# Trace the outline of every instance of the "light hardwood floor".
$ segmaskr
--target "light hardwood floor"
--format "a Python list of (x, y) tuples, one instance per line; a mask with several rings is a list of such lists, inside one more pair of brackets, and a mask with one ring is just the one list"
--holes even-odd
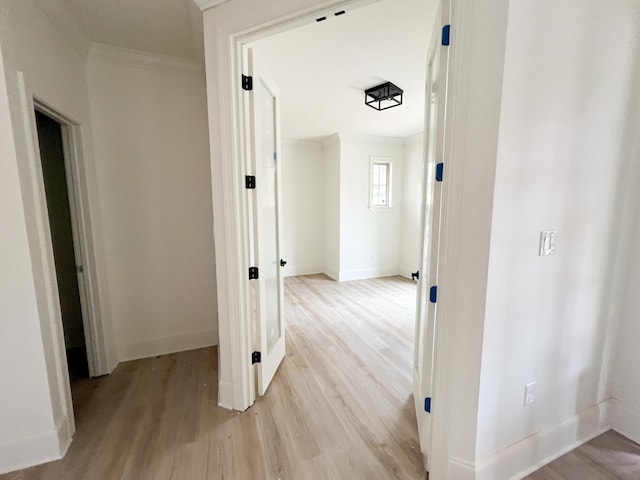
[(60, 479), (70, 480), (135, 479), (230, 479), (247, 480), (270, 479), (320, 480), (325, 479), (425, 479), (419, 448), (411, 388), (415, 287), (412, 282), (396, 277), (343, 283), (339, 284), (319, 275), (286, 278), (287, 354), (265, 397), (244, 413), (233, 413), (217, 407), (216, 349), (210, 348), (124, 363), (109, 377), (82, 381), (73, 386), (78, 430), (65, 459), (0, 477), (5, 480)]
[(525, 480), (636, 480), (640, 479), (640, 446), (632, 441), (613, 431), (609, 431), (563, 456), (525, 478)]

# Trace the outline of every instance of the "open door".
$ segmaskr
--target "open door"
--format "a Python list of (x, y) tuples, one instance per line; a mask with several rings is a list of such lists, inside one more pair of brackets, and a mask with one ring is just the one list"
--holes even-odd
[(284, 292), (282, 268), (286, 262), (280, 257), (281, 245), (281, 189), (280, 154), (281, 150), (279, 93), (275, 83), (256, 59), (251, 49), (248, 49), (248, 60), (251, 79), (251, 110), (249, 116), (252, 122), (252, 163), (251, 168), (255, 176), (255, 188), (252, 193), (254, 263), (257, 267), (255, 288), (256, 322), (254, 326), (254, 344), (260, 358), (253, 359), (257, 362), (257, 390), (259, 395), (264, 395), (285, 353)]
[[(437, 403), (433, 402), (434, 363), (436, 342), (438, 259), (439, 255), (443, 172), (444, 130), (445, 118), (444, 114), (446, 77), (448, 53), (438, 33), (432, 41), (428, 62), (426, 95), (425, 134), (425, 159), (421, 227), (421, 260), (417, 299), (413, 383), (414, 397), (421, 449), (428, 471), (431, 448), (431, 431), (432, 407), (437, 410)], [(440, 11), (435, 18), (441, 18)]]

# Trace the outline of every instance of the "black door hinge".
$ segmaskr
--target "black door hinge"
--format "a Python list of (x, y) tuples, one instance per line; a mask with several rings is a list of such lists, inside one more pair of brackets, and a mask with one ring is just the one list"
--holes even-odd
[(249, 270), (249, 280), (257, 279), (259, 278), (258, 273), (258, 268), (256, 267), (250, 267)]
[(253, 77), (242, 74), (242, 86), (243, 90), (250, 91), (253, 89)]
[(432, 286), (430, 289), (429, 298), (431, 303), (437, 303), (437, 286)]
[(438, 182), (442, 182), (443, 180), (443, 170), (444, 166), (443, 163), (438, 163), (436, 166), (435, 180)]
[(252, 364), (260, 363), (261, 361), (261, 352), (257, 351), (253, 351), (251, 356)]
[(248, 189), (255, 189), (256, 187), (256, 179), (254, 175), (246, 175), (245, 178), (245, 188)]
[(431, 411), (431, 397), (425, 397), (424, 406), (425, 411), (428, 413), (432, 412)]
[(412, 280), (419, 280), (419, 269), (418, 271), (411, 273)]
[(449, 24), (442, 26), (442, 45), (445, 46), (449, 46), (450, 44), (450, 26)]

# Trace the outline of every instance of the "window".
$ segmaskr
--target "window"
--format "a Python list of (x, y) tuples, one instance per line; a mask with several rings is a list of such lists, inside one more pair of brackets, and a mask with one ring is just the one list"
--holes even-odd
[(391, 181), (392, 159), (383, 157), (371, 157), (370, 201), (369, 206), (373, 208), (391, 207), (392, 198), (391, 195)]

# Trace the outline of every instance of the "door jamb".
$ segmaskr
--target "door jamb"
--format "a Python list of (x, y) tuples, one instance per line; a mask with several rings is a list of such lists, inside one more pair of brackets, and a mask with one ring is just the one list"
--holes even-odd
[[(249, 407), (255, 399), (252, 367), (249, 356), (255, 309), (250, 296), (251, 285), (243, 274), (249, 266), (250, 252), (247, 201), (242, 194), (241, 180), (248, 172), (244, 170), (248, 128), (241, 89), (238, 82), (243, 72), (243, 49), (247, 44), (277, 33), (314, 21), (319, 13), (326, 12), (329, 7), (325, 6), (311, 8), (239, 31), (224, 30), (221, 25), (215, 42), (208, 46), (215, 47), (215, 53), (207, 57), (207, 66), (218, 73), (218, 77), (209, 83), (209, 88), (216, 88), (219, 98), (210, 102), (210, 118), (217, 118), (220, 130), (212, 134), (211, 141), (219, 141), (221, 158), (213, 161), (220, 170), (221, 178), (215, 186), (221, 187), (219, 212), (223, 218), (215, 222), (220, 229), (216, 238), (224, 239), (217, 246), (226, 258), (221, 266), (218, 285), (224, 285), (227, 301), (222, 307), (221, 323), (227, 317), (227, 327), (221, 325), (220, 352), (229, 351), (231, 379), (220, 381), (220, 405), (242, 411)], [(437, 391), (439, 406), (447, 406), (450, 394), (448, 379), (440, 370), (451, 366), (452, 360), (447, 357), (446, 345), (450, 343), (451, 329), (441, 327), (436, 334), (439, 354), (435, 360), (434, 395)], [(438, 445), (437, 451), (432, 451), (432, 470), (446, 471), (448, 460), (448, 444), (449, 408), (439, 409), (432, 431)], [(457, 233), (455, 228), (448, 227), (447, 222), (458, 205), (459, 191), (443, 193), (442, 237)], [(444, 285), (447, 267), (457, 267), (454, 256), (447, 247), (442, 252), (442, 277), (440, 283)], [(380, 0), (348, 0), (329, 4), (331, 8), (354, 8), (374, 3)], [(453, 23), (451, 8), (455, 0), (442, 0), (442, 13), (441, 24)], [(456, 70), (450, 70), (448, 81), (452, 94), (458, 85), (452, 80)], [(444, 163), (453, 156), (451, 147), (445, 147)], [(447, 124), (445, 136), (453, 132), (452, 126)], [(449, 58), (450, 65), (455, 58), (453, 49)], [(228, 347), (224, 347), (225, 340), (229, 341)], [(448, 101), (444, 108), (452, 107)], [(460, 52), (461, 58), (467, 52)], [(441, 311), (445, 302), (441, 301)]]
[[(98, 290), (96, 263), (96, 254), (93, 243), (86, 178), (84, 174), (84, 155), (80, 123), (63, 113), (30, 90), (23, 74), (18, 72), (18, 84), (27, 151), (23, 185), (34, 206), (27, 218), (37, 236), (37, 253), (40, 272), (33, 273), (40, 278), (41, 286), (36, 290), (52, 332), (48, 347), (63, 357), (64, 347), (60, 309), (48, 218), (35, 116), (36, 109), (61, 124), (65, 162), (65, 172), (67, 176), (76, 261), (81, 260), (84, 271), (79, 283), (89, 373), (92, 377), (110, 373), (107, 356), (103, 322), (99, 306), (102, 299)], [(56, 366), (58, 378), (68, 378), (65, 358), (60, 358)], [(70, 393), (68, 388), (64, 395), (68, 407), (72, 412)]]
[[(231, 360), (221, 357), (221, 362), (231, 362), (229, 378), (220, 380), (221, 397), (226, 387), (227, 405), (240, 410), (246, 409), (250, 403), (242, 404), (241, 397), (246, 391), (242, 384), (249, 376), (248, 369), (239, 369), (234, 354), (248, 337), (242, 337), (238, 323), (243, 322), (245, 329), (249, 321), (239, 314), (250, 306), (242, 269), (238, 268), (244, 261), (238, 257), (245, 242), (238, 246), (243, 230), (238, 191), (242, 173), (239, 168), (241, 152), (237, 142), (241, 131), (238, 114), (239, 81), (238, 48), (243, 38), (259, 37), (259, 32), (284, 30), (283, 26), (310, 16), (321, 7), (325, 9), (339, 5), (354, 5), (359, 2), (327, 2), (292, 15), (282, 15), (279, 20), (247, 29), (234, 22), (225, 23), (226, 16), (213, 10), (209, 18), (205, 17), (205, 45), (208, 76), (208, 88), (217, 94), (209, 96), (209, 111), (211, 143), (220, 145), (212, 158), (212, 166), (220, 172), (214, 180), (214, 203), (217, 258), (221, 264), (218, 281), (226, 295), (226, 302), (220, 304), (220, 351), (226, 350)], [(474, 163), (467, 151), (467, 111), (473, 106), (470, 87), (469, 67), (474, 61), (473, 35), (476, 22), (486, 21), (475, 8), (466, 8), (457, 0), (440, 0), (442, 4), (441, 25), (450, 24), (455, 37), (450, 46), (446, 110), (445, 142), (443, 162), (447, 165), (447, 181), (444, 186), (441, 233), (443, 248), (439, 255), (440, 262), (439, 283), (442, 290), (439, 300), (438, 345), (434, 366), (434, 393), (438, 398), (434, 405), (439, 414), (434, 417), (432, 430), (435, 440), (432, 450), (431, 474), (435, 478), (446, 478), (456, 463), (465, 468), (471, 467), (450, 457), (451, 447), (448, 442), (454, 433), (450, 432), (453, 417), (450, 404), (455, 400), (452, 385), (460, 374), (454, 353), (465, 346), (464, 340), (459, 340), (453, 335), (461, 326), (461, 307), (456, 298), (458, 287), (470, 288), (462, 272), (466, 269), (460, 254), (470, 255), (462, 244), (465, 220), (472, 201), (464, 195), (464, 187), (471, 182), (466, 174)], [(500, 0), (500, 13), (507, 9), (508, 0)], [(220, 11), (234, 3), (230, 2), (219, 7)], [(243, 361), (248, 364), (248, 357), (244, 355)], [(501, 23), (498, 34), (504, 30)], [(261, 11), (262, 19), (268, 16)]]

